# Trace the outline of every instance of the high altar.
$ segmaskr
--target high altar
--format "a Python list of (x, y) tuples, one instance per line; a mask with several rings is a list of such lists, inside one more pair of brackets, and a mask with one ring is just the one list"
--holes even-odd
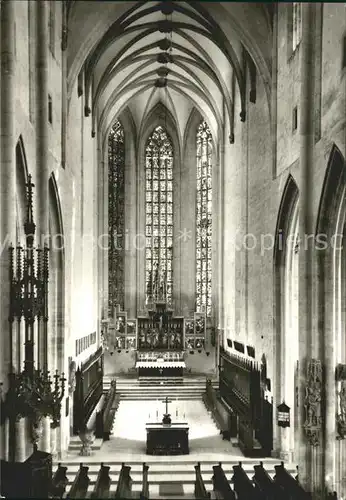
[(157, 302), (155, 309), (149, 310), (149, 317), (138, 317), (138, 346), (136, 367), (138, 370), (138, 376), (182, 376), (185, 365), (184, 358), (184, 317), (174, 317), (172, 310), (168, 309), (167, 304), (163, 302)]
[(195, 312), (193, 318), (185, 318), (181, 316), (175, 316), (173, 311), (165, 301), (158, 300), (149, 307), (147, 314), (133, 319), (129, 319), (126, 311), (122, 311), (118, 308), (113, 311), (113, 317), (103, 323), (103, 338), (105, 348), (115, 350), (119, 353), (123, 350), (127, 352), (135, 350), (136, 354), (135, 367), (138, 371), (138, 377), (182, 377), (185, 366), (184, 355), (185, 351), (196, 349), (200, 352), (205, 347), (206, 329), (206, 320), (205, 313), (199, 313)]

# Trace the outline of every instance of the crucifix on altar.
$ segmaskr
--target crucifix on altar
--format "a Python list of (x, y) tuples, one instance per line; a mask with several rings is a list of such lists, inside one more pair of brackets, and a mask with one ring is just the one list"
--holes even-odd
[[(161, 455), (172, 455), (189, 454), (189, 441), (188, 437), (189, 429), (187, 422), (172, 422), (168, 407), (168, 404), (173, 402), (167, 397), (160, 401), (165, 404), (165, 412), (163, 416), (162, 423), (146, 423), (147, 441), (146, 453), (150, 455), (160, 454)], [(179, 411), (176, 408), (176, 417)], [(158, 417), (158, 410), (156, 410), (156, 414)]]
[(171, 417), (169, 413), (168, 412), (168, 403), (171, 403), (172, 401), (168, 399), (167, 395), (166, 398), (161, 402), (164, 403), (166, 405), (165, 412), (164, 417), (163, 415), (162, 423), (165, 424), (171, 424)]

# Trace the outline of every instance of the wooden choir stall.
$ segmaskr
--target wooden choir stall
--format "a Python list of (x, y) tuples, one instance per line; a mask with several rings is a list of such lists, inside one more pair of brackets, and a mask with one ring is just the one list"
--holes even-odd
[[(239, 445), (245, 456), (260, 457), (269, 456), (273, 447), (273, 413), (272, 402), (267, 400), (265, 394), (266, 374), (263, 374), (254, 360), (248, 359), (235, 353), (231, 353), (221, 350), (220, 355), (220, 363), (219, 367), (220, 373), (219, 383), (220, 395), (232, 414), (229, 421), (234, 423), (237, 427), (236, 432), (238, 436)], [(227, 429), (234, 436), (234, 429)]]
[(92, 413), (102, 394), (103, 388), (103, 349), (101, 346), (92, 356), (77, 369), (76, 374), (76, 386), (73, 397), (73, 433), (77, 434), (84, 429)]

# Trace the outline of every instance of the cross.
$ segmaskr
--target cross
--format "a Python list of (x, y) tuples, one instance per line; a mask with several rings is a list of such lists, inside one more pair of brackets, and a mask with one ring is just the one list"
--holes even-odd
[(168, 399), (167, 395), (166, 398), (161, 402), (166, 404), (166, 409), (165, 413), (168, 414), (168, 403), (171, 403), (172, 401)]

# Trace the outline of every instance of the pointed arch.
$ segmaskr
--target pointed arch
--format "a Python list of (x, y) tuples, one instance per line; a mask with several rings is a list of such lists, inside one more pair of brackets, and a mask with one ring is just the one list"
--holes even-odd
[(275, 233), (274, 256), (274, 265), (279, 266), (283, 265), (284, 253), (286, 249), (287, 241), (287, 236), (289, 233), (289, 228), (291, 223), (294, 210), (298, 200), (299, 190), (296, 182), (291, 174), (289, 174), (284, 188), (280, 205), (278, 215)]
[(337, 146), (333, 144), (329, 157), (321, 195), (317, 219), (316, 230), (316, 234), (326, 234), (330, 231), (331, 225), (331, 221), (335, 220), (336, 213), (340, 204), (344, 186), (346, 181), (346, 174), (345, 159)]
[[(49, 189), (50, 211), (50, 215), (54, 223), (54, 228), (56, 233), (60, 235), (63, 239), (64, 232), (63, 225), (63, 220), (60, 199), (57, 182), (54, 173), (52, 173), (49, 179)], [(62, 244), (62, 250), (64, 253), (64, 247)]]
[(324, 477), (331, 477), (335, 486), (335, 490), (341, 493), (343, 478), (342, 469), (339, 465), (344, 459), (341, 449), (337, 444), (338, 427), (336, 421), (336, 415), (340, 414), (341, 408), (341, 402), (338, 398), (343, 382), (337, 380), (336, 373), (337, 364), (346, 365), (346, 339), (345, 335), (346, 327), (346, 164), (345, 159), (337, 146), (333, 144), (328, 161), (320, 201), (316, 226), (316, 242), (318, 243), (317, 260), (318, 288), (317, 293), (318, 309), (318, 323), (321, 342), (321, 355), (325, 369), (325, 406), (328, 410), (325, 415), (325, 429), (326, 457)]
[(140, 157), (143, 155), (145, 146), (150, 136), (155, 128), (160, 125), (166, 130), (172, 141), (173, 145), (175, 159), (180, 161), (182, 148), (181, 145), (181, 139), (178, 125), (174, 117), (168, 108), (160, 101), (148, 112), (148, 113), (141, 123), (139, 134), (140, 142), (139, 153)]
[(174, 152), (172, 141), (166, 129), (160, 125), (156, 125), (146, 143), (145, 176), (146, 182), (145, 194), (146, 202), (145, 206), (146, 244), (146, 274), (145, 278), (146, 288), (146, 300), (152, 304), (160, 300), (172, 304), (173, 284), (172, 274), (173, 270), (173, 202), (174, 198), (173, 191), (174, 178), (173, 174)]
[(108, 260), (108, 293), (109, 311), (113, 311), (118, 306), (124, 311), (125, 279), (125, 240), (124, 236), (125, 232), (125, 131), (123, 125), (119, 119), (116, 119), (113, 124), (108, 136), (108, 231), (109, 237)]
[[(58, 187), (54, 173), (52, 173), (49, 179), (48, 185), (49, 201), (49, 246), (50, 250), (49, 255), (49, 283), (48, 306), (49, 315), (48, 318), (48, 366), (51, 372), (57, 370), (61, 373), (68, 373), (67, 359), (66, 350), (68, 337), (65, 327), (65, 245), (63, 221), (61, 205)], [(65, 415), (64, 411), (62, 408), (61, 419), (61, 431), (57, 434), (56, 430), (51, 430), (51, 434), (52, 452), (56, 451), (60, 453), (65, 447), (66, 439), (69, 434), (69, 422)]]
[(274, 268), (273, 272), (274, 282), (273, 304), (274, 308), (273, 314), (275, 331), (274, 356), (276, 367), (274, 371), (276, 394), (276, 401), (284, 401), (290, 406), (292, 424), (290, 428), (284, 429), (274, 427), (276, 434), (276, 448), (283, 460), (292, 460), (295, 449), (294, 443), (298, 426), (295, 392), (297, 380), (297, 367), (299, 344), (298, 309), (299, 300), (298, 296), (299, 286), (299, 262), (297, 249), (299, 238), (298, 204), (299, 192), (298, 187), (291, 173), (287, 179), (283, 192), (276, 225), (273, 262)]
[(211, 132), (208, 125), (204, 119), (200, 123), (196, 132), (196, 184), (196, 273), (196, 312), (206, 312), (207, 317), (211, 317), (212, 311), (212, 242), (213, 225), (212, 222), (213, 216), (212, 212), (213, 192), (213, 164), (213, 155), (214, 149)]
[(16, 166), (16, 234), (17, 241), (21, 241), (24, 236), (24, 229), (23, 225), (25, 220), (26, 204), (26, 185), (28, 177), (28, 170), (25, 150), (24, 143), (22, 136), (20, 135), (17, 142), (15, 150)]

